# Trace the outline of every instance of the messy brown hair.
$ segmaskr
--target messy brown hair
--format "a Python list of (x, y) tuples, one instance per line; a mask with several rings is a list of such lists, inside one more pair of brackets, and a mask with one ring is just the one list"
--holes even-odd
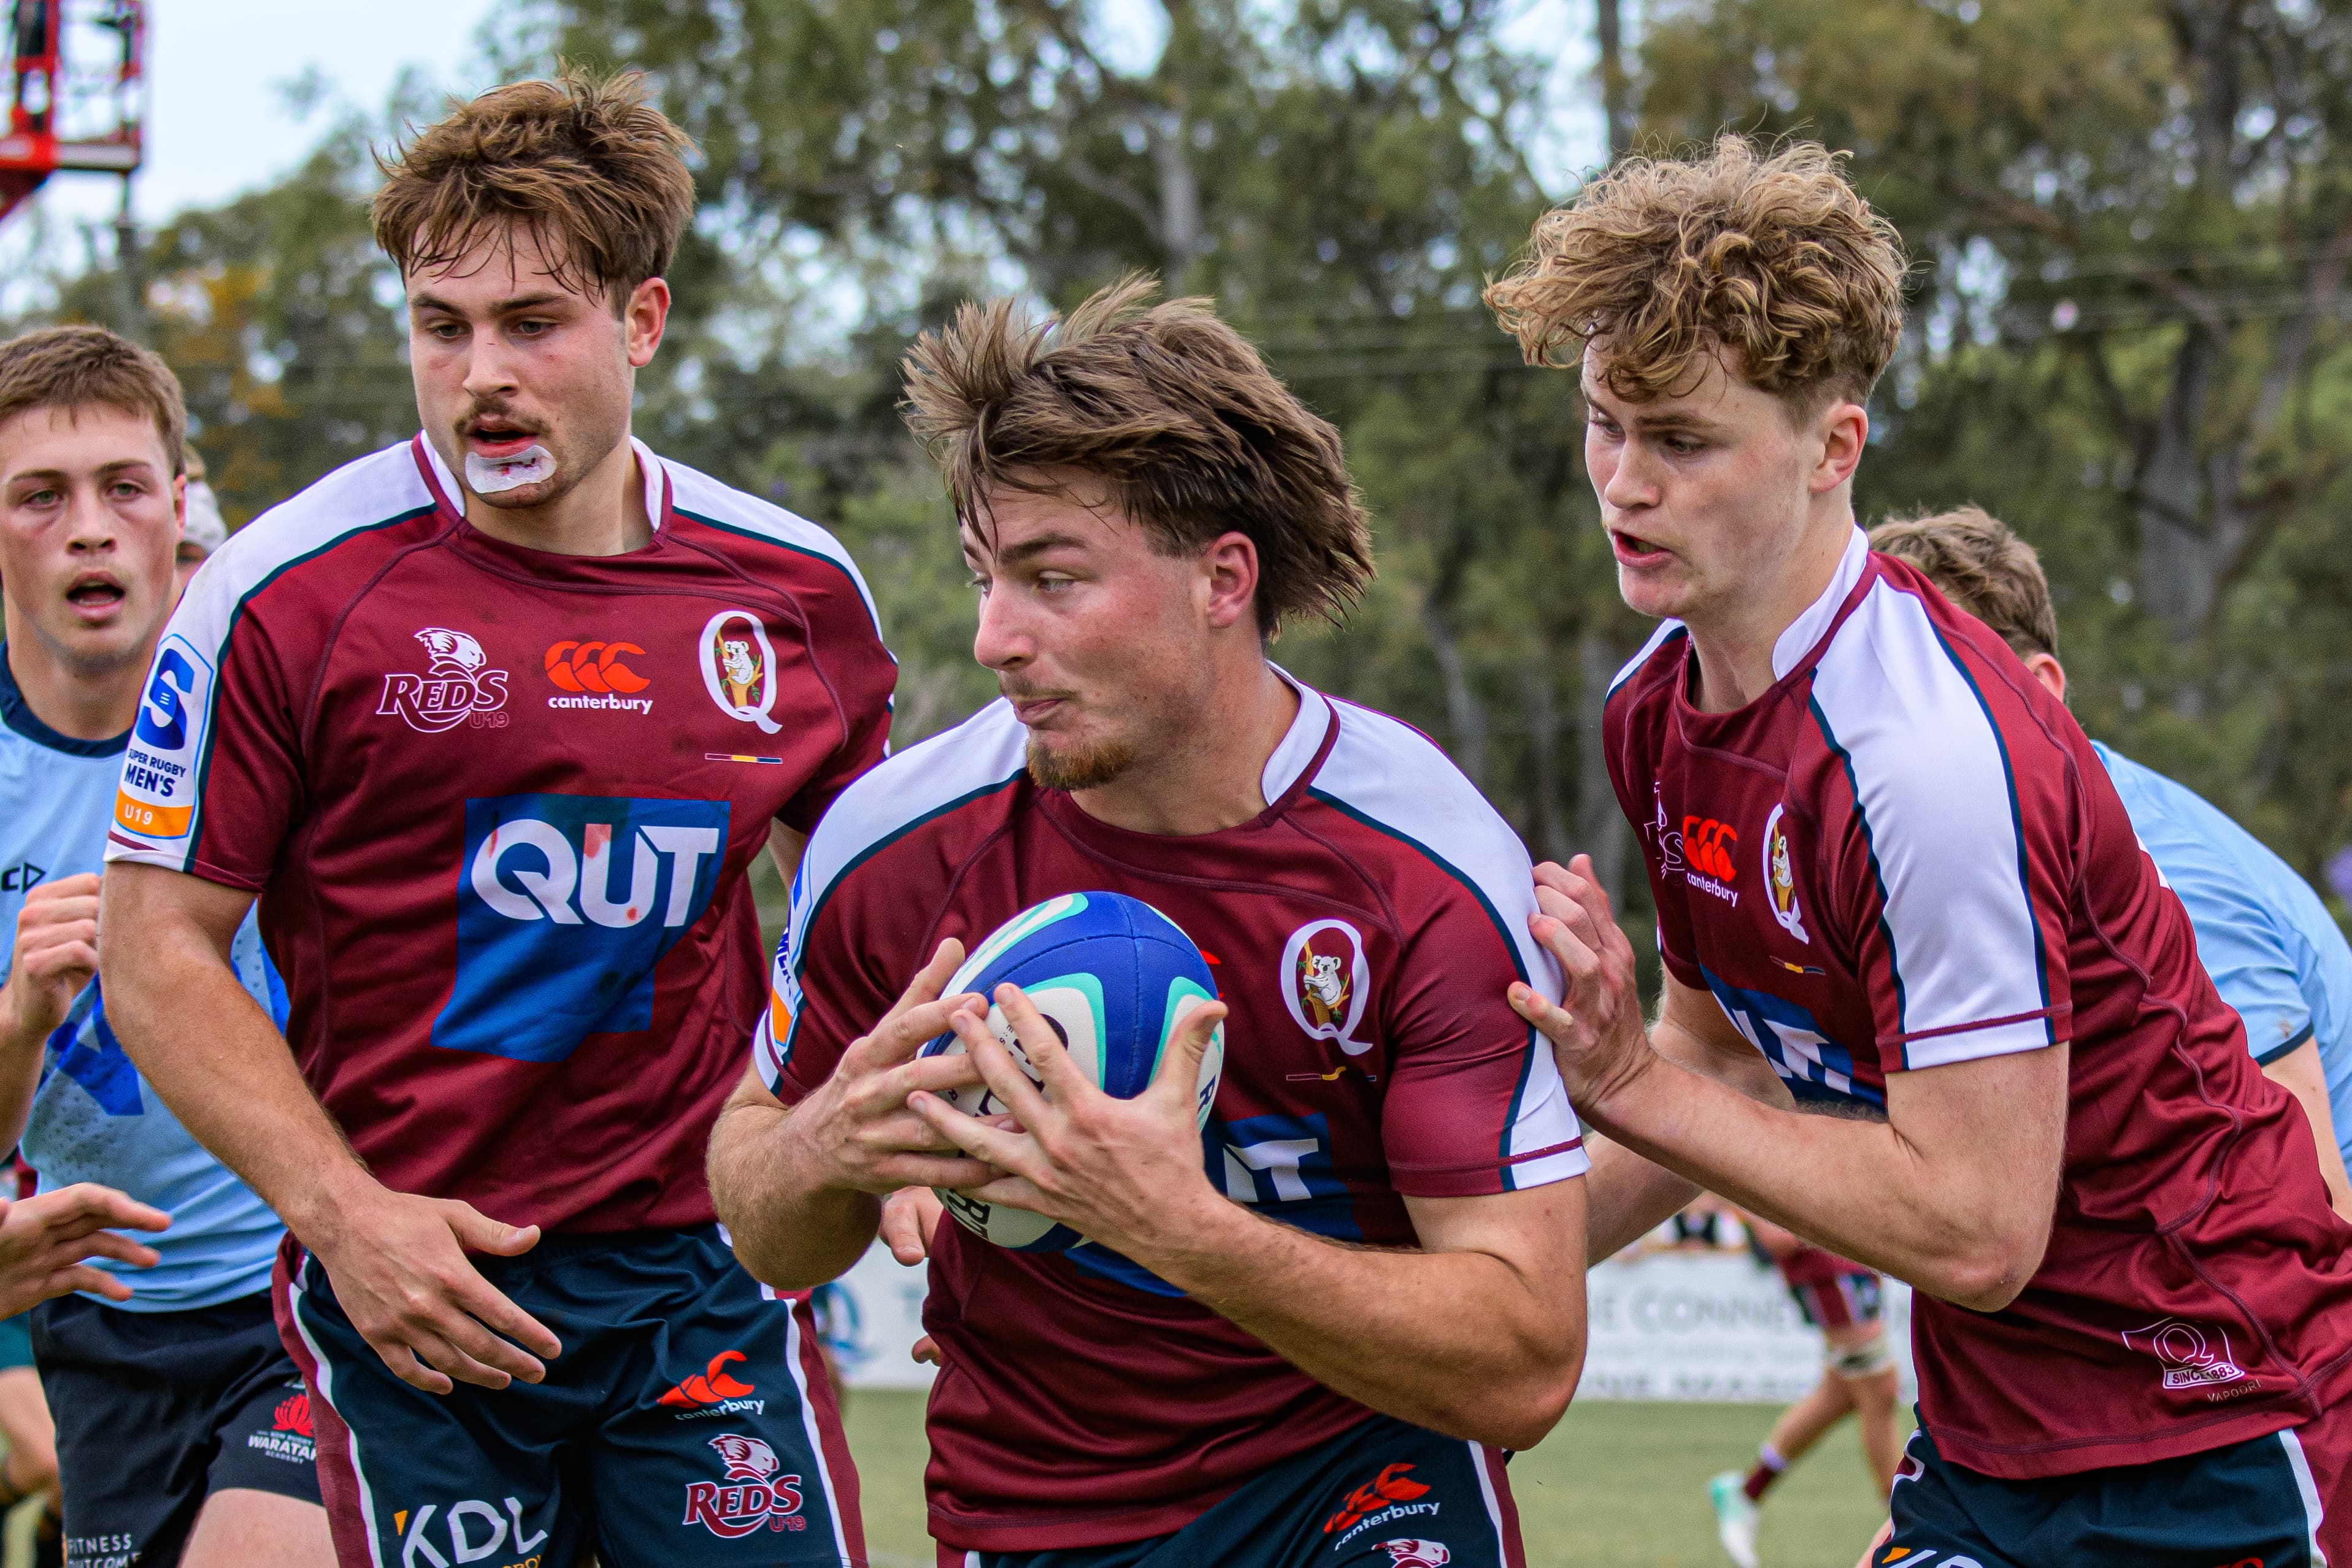
[(694, 184), (683, 160), (694, 145), (676, 125), (645, 100), (640, 72), (603, 78), (569, 68), (556, 79), (517, 82), (480, 94), (377, 162), (386, 179), (372, 204), (374, 237), (404, 274), (447, 267), (509, 224), (527, 231), (565, 288), (593, 287), (619, 310), (639, 283), (665, 273), (695, 206)]
[(1980, 507), (1969, 503), (1942, 513), (1885, 521), (1870, 530), (1871, 547), (1916, 566), (1952, 604), (1985, 623), (2021, 656), (2036, 652), (2057, 655), (2057, 626), (2047, 579), (2034, 549)]
[(1255, 611), (1261, 634), (1271, 637), (1290, 616), (1311, 613), (1340, 622), (1373, 575), (1367, 520), (1333, 426), (1304, 405), (1205, 299), (1150, 303), (1154, 280), (1134, 276), (1095, 294), (1058, 321), (1031, 321), (1012, 300), (964, 304), (949, 327), (922, 334), (904, 359), (907, 422), (941, 467), (959, 521), (985, 527), (990, 495), (1002, 489), (1061, 494), (1055, 472), (1080, 471), (1108, 484), (1116, 510), (1146, 530), (1165, 554), (1193, 554), (1229, 530), (1247, 535), (1261, 563)]
[(1682, 159), (1630, 156), (1537, 223), (1526, 258), (1486, 289), (1486, 300), (1531, 364), (1573, 364), (1595, 338), (1605, 339), (1601, 381), (1615, 395), (1639, 403), (1695, 389), (1718, 348), (1730, 351), (1746, 383), (1811, 411), (1833, 399), (1864, 402), (1894, 354), (1902, 329), (1905, 260), (1896, 233), (1846, 181), (1837, 155), (1808, 141), (1768, 150), (1742, 136), (1724, 135), (1706, 154)]
[(29, 331), (0, 344), (0, 424), (32, 410), (104, 406), (153, 421), (173, 476), (184, 472), (186, 417), (182, 388), (174, 374), (160, 357), (106, 329), (89, 325), (65, 325)]

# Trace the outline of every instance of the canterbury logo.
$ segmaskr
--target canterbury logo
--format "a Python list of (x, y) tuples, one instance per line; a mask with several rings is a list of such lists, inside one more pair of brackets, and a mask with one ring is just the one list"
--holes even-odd
[(1407, 1478), (1413, 1465), (1401, 1462), (1388, 1465), (1373, 1479), (1354, 1489), (1322, 1528), (1325, 1534), (1345, 1531), (1391, 1503), (1410, 1501), (1424, 1496), (1433, 1489)]
[(663, 1406), (688, 1409), (716, 1405), (729, 1399), (754, 1394), (755, 1386), (734, 1378), (724, 1370), (730, 1363), (745, 1361), (744, 1352), (730, 1349), (712, 1358), (704, 1373), (688, 1378), (659, 1397), (657, 1404)]
[(1681, 836), (1683, 856), (1691, 868), (1727, 884), (1736, 879), (1737, 867), (1732, 856), (1739, 837), (1735, 829), (1721, 821), (1687, 815), (1684, 819)]
[(545, 651), (544, 668), (548, 679), (559, 688), (569, 692), (633, 694), (646, 689), (651, 681), (619, 661), (624, 655), (644, 656), (645, 649), (631, 642), (565, 641), (555, 643)]

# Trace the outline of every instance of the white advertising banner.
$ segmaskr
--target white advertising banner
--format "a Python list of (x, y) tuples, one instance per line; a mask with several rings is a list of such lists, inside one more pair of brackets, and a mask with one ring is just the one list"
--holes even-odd
[[(1589, 1272), (1590, 1342), (1579, 1398), (1789, 1403), (1807, 1393), (1822, 1373), (1821, 1339), (1802, 1320), (1776, 1271), (1760, 1267), (1743, 1252), (1658, 1252), (1636, 1259), (1607, 1261)], [(841, 1281), (830, 1328), (845, 1376), (853, 1387), (928, 1388), (934, 1372), (909, 1358), (920, 1327), (926, 1269), (901, 1268), (878, 1244)], [(1910, 1396), (1909, 1289), (1889, 1280), (1885, 1293), (1890, 1331)]]

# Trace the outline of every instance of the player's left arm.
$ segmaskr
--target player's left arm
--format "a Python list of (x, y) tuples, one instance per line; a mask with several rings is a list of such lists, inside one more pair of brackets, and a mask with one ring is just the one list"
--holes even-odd
[(1319, 1382), (1382, 1413), (1457, 1436), (1517, 1450), (1535, 1446), (1564, 1413), (1580, 1373), (1585, 1344), (1583, 1181), (1577, 1177), (1490, 1195), (1405, 1198), (1422, 1248), (1389, 1251), (1346, 1245), (1261, 1216), (1213, 1189), (1202, 1167), (1194, 1100), (1200, 1060), (1226, 1008), (1211, 1003), (1188, 1016), (1147, 1091), (1132, 1100), (1112, 1099), (1092, 1085), (1019, 988), (1005, 985), (995, 995), (1045, 1086), (1040, 1093), (974, 1012), (960, 1011), (952, 1021), (968, 1051), (1018, 1126), (993, 1126), (959, 1113), (936, 1096), (919, 1092), (908, 1102), (940, 1133), (1007, 1174), (974, 1190), (978, 1196), (1036, 1211), (1134, 1260), (1234, 1322)]
[[(2066, 1127), (2069, 1046), (2064, 1042), (1888, 1074), (1886, 1120), (1852, 1120), (1769, 1106), (1676, 1064), (1652, 1048), (1638, 1006), (1633, 954), (1583, 856), (1570, 868), (1540, 868), (1536, 936), (1559, 960), (1570, 981), (1562, 1005), (1517, 984), (1511, 1004), (1549, 1038), (1576, 1103), (1587, 1120), (1641, 1155), (1820, 1245), (1964, 1307), (1991, 1312), (2008, 1305), (2038, 1269), (2052, 1230)], [(1713, 1001), (1668, 977), (1667, 1012), (1711, 1007)]]

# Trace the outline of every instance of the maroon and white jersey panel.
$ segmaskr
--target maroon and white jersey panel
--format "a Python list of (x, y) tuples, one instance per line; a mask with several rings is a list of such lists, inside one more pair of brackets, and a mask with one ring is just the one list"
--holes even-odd
[(545, 553), (493, 540), (465, 523), (451, 477), (423, 437), (350, 464), (240, 531), (197, 574), (162, 641), (125, 762), (109, 859), (143, 862), (260, 893), (261, 930), (289, 990), (289, 1037), (307, 1079), (372, 1169), (395, 1189), (466, 1200), (501, 1221), (581, 1232), (695, 1226), (711, 1220), (703, 1146), (761, 1009), (761, 941), (745, 871), (777, 821), (806, 833), (842, 788), (884, 755), (895, 675), (863, 584), (842, 547), (822, 529), (636, 447), (654, 536), (642, 549), (604, 559)]
[(1913, 1318), (1923, 1422), (1946, 1458), (1995, 1477), (2027, 1479), (2196, 1453), (2305, 1422), (2333, 1398), (2352, 1344), (2352, 1230), (2334, 1217), (2300, 1109), (2247, 1058), (2241, 1025), (2200, 965), (2189, 917), (2145, 852), (2090, 742), (1993, 632), (1948, 603), (1910, 565), (1872, 552), (1857, 530), (1831, 584), (1775, 646), (1776, 685), (1739, 710), (1707, 714), (1687, 700), (1696, 673), (1685, 628), (1669, 621), (1618, 679), (1603, 729), (1614, 787), (1643, 840), (1665, 965), (1682, 984), (1707, 990), (1799, 1097), (1883, 1109), (1892, 1075), (2069, 1044), (2068, 1120), (2055, 1226), (2041, 1268), (2011, 1307), (1984, 1314), (1919, 1296)]
[[(1149, 901), (1201, 944), (1230, 1010), (1223, 1079), (1203, 1142), (1210, 1174), (1229, 1196), (1314, 1233), (1387, 1247), (1414, 1242), (1404, 1197), (1496, 1194), (1579, 1176), (1588, 1164), (1551, 1053), (1504, 1000), (1515, 979), (1558, 994), (1559, 973), (1526, 930), (1533, 906), (1529, 860), (1511, 830), (1433, 743), (1396, 720), (1301, 689), (1298, 718), (1265, 766), (1264, 814), (1232, 829), (1192, 837), (1146, 836), (1105, 825), (1024, 771), (1025, 731), (1003, 702), (885, 763), (845, 794), (810, 843), (754, 1056), (763, 1078), (788, 1102), (819, 1086), (944, 936), (971, 947), (1020, 910), (1057, 894), (1106, 889)], [(931, 1531), (949, 1546), (987, 1552), (1034, 1552), (1139, 1540), (1178, 1529), (1253, 1475), (1368, 1418), (1369, 1410), (1317, 1384), (1229, 1322), (1098, 1245), (1034, 1256), (995, 1247), (949, 1224), (939, 1232), (925, 1320), (945, 1355), (929, 1408)]]

